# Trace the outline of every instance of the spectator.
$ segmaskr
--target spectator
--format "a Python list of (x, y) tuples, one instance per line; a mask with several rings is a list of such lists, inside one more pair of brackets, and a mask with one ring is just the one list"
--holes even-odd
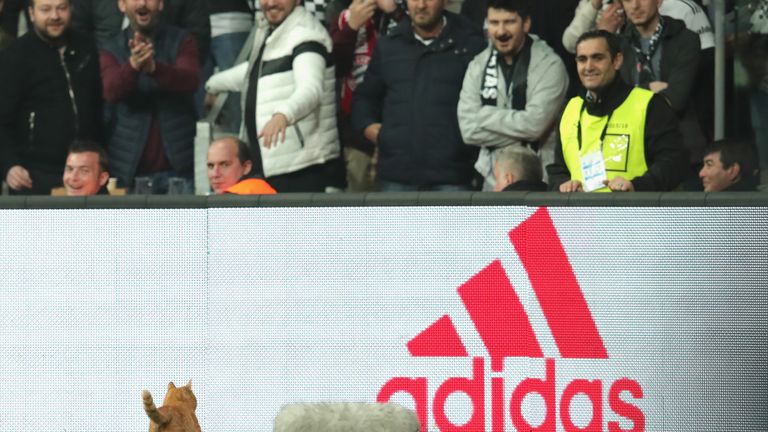
[[(530, 0), (531, 10), (531, 28), (528, 32), (536, 35), (547, 43), (560, 57), (566, 66), (571, 86), (569, 87), (568, 96), (575, 95), (578, 79), (573, 66), (574, 60), (572, 52), (566, 51), (561, 42), (563, 32), (573, 18), (573, 11), (579, 0)], [(469, 0), (462, 3), (461, 14), (468, 17), (477, 25), (487, 28), (487, 7), (489, 0)], [(544, 156), (543, 160), (548, 159)]]
[(163, 6), (162, 0), (119, 0), (118, 4), (129, 20), (130, 26), (105, 45), (100, 56), (105, 99), (116, 106), (109, 139), (109, 151), (114, 175), (130, 186), (136, 175), (152, 178), (152, 193), (163, 194), (167, 192), (169, 177), (181, 177), (186, 180), (185, 191), (192, 193), (193, 145), (195, 133), (196, 114), (193, 96), (199, 82), (199, 70), (197, 52), (194, 39), (184, 30), (160, 23), (159, 14)]
[(250, 144), (253, 153), (260, 152), (263, 158), (264, 172), (267, 181), (279, 192), (323, 192), (334, 183), (331, 171), (340, 156), (335, 114), (334, 69), (329, 59), (332, 43), (327, 30), (304, 7), (296, 5), (298, 0), (261, 0), (261, 12), (257, 16), (257, 29), (250, 61), (214, 75), (206, 85), (209, 92), (240, 91), (245, 83), (243, 93), (244, 119), (240, 137)]
[[(204, 63), (203, 77), (208, 78), (212, 75), (214, 67), (221, 71), (233, 67), (248, 37), (253, 24), (253, 12), (249, 0), (208, 0), (210, 14), (211, 36), (211, 45), (210, 52)], [(229, 96), (222, 110), (223, 121), (222, 125), (224, 130), (234, 134), (238, 133), (242, 116), (239, 103), (240, 93), (234, 93)]]
[(404, 9), (394, 0), (336, 0), (329, 5), (329, 10), (332, 14), (330, 21), (330, 30), (333, 43), (333, 55), (336, 68), (336, 76), (340, 83), (340, 99), (338, 120), (341, 144), (344, 152), (346, 167), (348, 192), (367, 192), (375, 189), (375, 145), (355, 132), (351, 124), (351, 109), (353, 93), (362, 80), (371, 58), (378, 38), (399, 22), (405, 15)]
[[(73, 0), (73, 10), (72, 23), (74, 28), (85, 33), (94, 34), (100, 49), (110, 42), (123, 30), (130, 24), (118, 6), (119, 1), (109, 0)], [(205, 58), (209, 52), (210, 36), (210, 23), (206, 0), (164, 0), (163, 10), (161, 18), (163, 24), (179, 27), (191, 33), (195, 38), (198, 51), (198, 58)]]
[(553, 131), (553, 124), (563, 105), (568, 87), (568, 76), (561, 59), (544, 41), (528, 33), (531, 26), (530, 5), (527, 0), (490, 0), (488, 8), (488, 35), (493, 44), (471, 61), (465, 76), (458, 106), (458, 117), (463, 139), (468, 144), (482, 147), (475, 167), (485, 180), (483, 190), (494, 190), (495, 177), (493, 171), (497, 152), (510, 146), (526, 146), (536, 151), (546, 142)]
[(550, 186), (561, 192), (594, 191), (666, 191), (676, 188), (684, 176), (686, 152), (681, 145), (677, 120), (668, 104), (661, 96), (643, 88), (634, 88), (625, 83), (618, 74), (623, 62), (620, 38), (612, 33), (601, 30), (584, 33), (577, 43), (577, 69), (586, 94), (571, 99), (561, 117), (559, 132), (560, 143), (555, 149), (555, 162), (548, 167)]
[(212, 142), (208, 149), (207, 162), (209, 183), (216, 194), (223, 194), (228, 193), (242, 195), (267, 194), (275, 194), (276, 192), (261, 176), (260, 160), (253, 161), (247, 144), (235, 137), (225, 137)]
[(85, 36), (70, 30), (70, 0), (34, 0), (29, 8), (33, 24), (32, 29), (0, 53), (0, 170), (12, 193), (35, 194), (49, 194), (52, 188), (61, 187), (61, 169), (65, 162), (69, 145), (78, 138), (99, 140), (101, 136), (101, 85), (95, 45)]
[(624, 60), (621, 71), (622, 78), (630, 84), (649, 89), (663, 97), (670, 105), (678, 116), (684, 146), (688, 149), (690, 167), (686, 179), (698, 186), (696, 177), (703, 155), (706, 139), (699, 123), (692, 96), (698, 73), (701, 55), (699, 36), (686, 28), (682, 21), (668, 17), (663, 17), (659, 12), (660, 0), (622, 0), (622, 5), (629, 21), (622, 34), (626, 43), (623, 50)]
[(473, 175), (472, 166), (476, 153), (462, 141), (456, 111), (463, 76), (469, 63), (485, 46), (483, 34), (465, 18), (443, 10), (445, 0), (408, 0), (409, 15), (387, 36), (380, 38), (363, 81), (353, 96), (352, 123), (356, 130), (379, 147), (378, 172), (381, 191), (431, 190), (470, 190)]
[[(581, 34), (597, 28), (609, 31), (616, 32), (624, 25), (625, 21), (624, 11), (619, 0), (581, 0), (576, 8), (574, 18), (562, 34), (562, 41), (564, 48), (570, 52), (575, 52), (575, 45), (578, 38)], [(706, 12), (695, 2), (691, 0), (664, 0), (659, 7), (659, 14), (683, 21), (688, 29), (699, 35), (702, 50), (714, 49), (714, 35)]]
[(542, 180), (542, 167), (541, 162), (536, 153), (527, 148), (521, 147), (505, 147), (503, 150), (499, 151), (495, 162), (493, 171), (495, 178), (495, 185), (493, 190), (496, 192), (505, 191), (547, 191), (547, 186)]
[(89, 141), (76, 141), (69, 149), (63, 176), (63, 183), (68, 196), (109, 195), (106, 185), (109, 179), (108, 164), (108, 158), (105, 150), (96, 143)]
[(724, 140), (717, 142), (706, 150), (703, 162), (703, 166), (699, 174), (705, 192), (733, 192), (756, 191), (756, 180), (754, 175), (756, 167), (754, 155), (750, 147), (746, 145)]

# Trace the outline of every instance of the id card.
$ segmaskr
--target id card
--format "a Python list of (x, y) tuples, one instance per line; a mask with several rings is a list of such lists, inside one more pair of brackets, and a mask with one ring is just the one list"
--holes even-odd
[(602, 152), (594, 152), (580, 157), (582, 174), (584, 181), (583, 188), (585, 192), (591, 192), (605, 187), (603, 181), (607, 179), (606, 168)]

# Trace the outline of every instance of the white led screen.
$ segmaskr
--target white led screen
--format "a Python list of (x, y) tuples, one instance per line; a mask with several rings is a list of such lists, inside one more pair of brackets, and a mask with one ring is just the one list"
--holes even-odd
[(279, 407), (294, 402), (393, 400), (418, 411), (429, 430), (500, 431), (529, 430), (766, 431), (768, 420), (768, 208), (658, 208), (374, 207), (366, 208), (269, 208), (162, 210), (0, 210), (0, 390), (0, 432), (65, 431), (111, 432), (146, 430), (149, 423), (141, 404), (141, 390), (149, 388), (159, 405), (169, 380), (181, 385), (190, 380), (198, 398), (198, 417), (204, 432), (270, 431)]

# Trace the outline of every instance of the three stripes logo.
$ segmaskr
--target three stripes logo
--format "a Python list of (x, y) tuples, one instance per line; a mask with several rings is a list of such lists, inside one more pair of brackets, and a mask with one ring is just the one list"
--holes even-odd
[[(490, 357), (492, 375), (504, 373), (504, 358), (515, 357), (546, 360), (545, 378), (527, 378), (516, 386), (507, 405), (504, 376), (491, 376), (491, 432), (503, 432), (508, 417), (517, 431), (555, 432), (557, 428), (556, 364), (554, 359), (545, 357), (525, 309), (499, 260), (495, 260), (457, 289), (458, 293)], [(509, 238), (523, 265), (562, 359), (608, 359), (607, 351), (550, 216), (544, 207), (509, 232)], [(449, 378), (437, 388), (433, 401), (433, 421), (441, 431), (485, 432), (485, 369), (483, 357), (474, 357), (472, 378)], [(601, 380), (577, 379), (567, 384), (560, 398), (560, 423), (566, 432), (604, 431), (603, 418), (603, 384)], [(450, 317), (445, 314), (407, 343), (408, 350), (413, 357), (470, 357)], [(636, 381), (623, 377), (611, 384), (607, 397), (610, 408), (623, 421), (607, 421), (608, 432), (631, 431), (644, 431), (645, 419), (642, 410), (625, 398), (643, 399), (642, 387)], [(410, 378), (398, 377), (390, 380), (381, 388), (377, 400), (384, 403), (396, 392), (408, 392), (415, 401), (417, 415), (425, 432), (428, 424), (428, 383), (425, 377)], [(473, 414), (464, 425), (452, 424), (445, 412), (445, 404), (448, 397), (455, 392), (465, 393), (473, 403)], [(546, 405), (544, 420), (539, 425), (531, 425), (523, 414), (523, 399), (531, 393), (538, 393)], [(592, 404), (592, 417), (587, 425), (578, 426), (571, 420), (570, 405), (576, 395), (585, 395)]]

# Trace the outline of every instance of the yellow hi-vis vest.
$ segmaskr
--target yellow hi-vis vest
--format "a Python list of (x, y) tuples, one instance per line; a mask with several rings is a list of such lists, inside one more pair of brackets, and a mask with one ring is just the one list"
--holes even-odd
[[(564, 112), (559, 126), (564, 159), (572, 180), (584, 181), (581, 164), (581, 157), (594, 152), (602, 151), (608, 181), (618, 176), (631, 180), (644, 174), (647, 170), (644, 149), (644, 132), (648, 105), (653, 95), (651, 91), (640, 88), (634, 88), (622, 104), (608, 116), (598, 117), (590, 115), (584, 107), (584, 100), (580, 97), (575, 97), (570, 100)], [(604, 187), (595, 192), (609, 192), (610, 188)], [(581, 132), (581, 143), (579, 143), (579, 128)], [(604, 134), (604, 140), (600, 140)]]

